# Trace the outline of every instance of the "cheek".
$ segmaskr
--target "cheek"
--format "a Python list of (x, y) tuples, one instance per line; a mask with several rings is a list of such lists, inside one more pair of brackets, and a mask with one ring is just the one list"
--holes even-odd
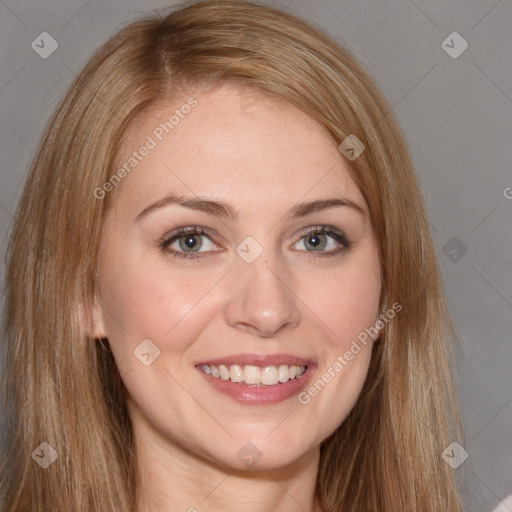
[[(203, 328), (208, 319), (204, 312), (205, 305), (208, 301), (204, 299), (212, 288), (218, 278), (211, 273), (207, 275), (201, 272), (197, 275), (181, 271), (169, 272), (169, 267), (165, 264), (152, 265), (144, 258), (125, 256), (123, 250), (109, 256), (105, 260), (104, 272), (100, 273), (100, 294), (106, 333), (121, 371), (133, 364), (133, 352), (143, 340), (149, 339), (162, 351), (181, 353), (190, 345)], [(108, 262), (116, 261), (115, 266)]]
[(355, 405), (364, 384), (372, 354), (373, 338), (367, 333), (373, 328), (378, 317), (378, 311), (381, 289), (381, 279), (377, 254), (374, 250), (364, 253), (360, 253), (347, 261), (345, 266), (322, 281), (323, 286), (314, 287), (314, 283), (321, 283), (314, 275), (303, 281), (311, 292), (306, 300), (307, 305), (317, 316), (316, 326), (323, 329), (324, 335), (317, 377), (299, 397), (299, 401), (314, 417), (325, 418), (319, 428), (318, 437), (329, 435), (340, 425)]
[(377, 319), (381, 290), (381, 279), (377, 257), (371, 251), (366, 259), (358, 261), (354, 258), (335, 272), (323, 274), (321, 280), (319, 275), (309, 275), (302, 279), (303, 290), (300, 295), (307, 307), (316, 314), (320, 323), (324, 324), (326, 336), (332, 348), (338, 350), (346, 350), (347, 345), (361, 332), (366, 328), (373, 325)]

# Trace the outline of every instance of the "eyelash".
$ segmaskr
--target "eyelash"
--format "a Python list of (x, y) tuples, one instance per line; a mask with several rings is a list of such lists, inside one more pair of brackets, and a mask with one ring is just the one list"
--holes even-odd
[[(191, 253), (173, 250), (169, 251), (167, 247), (180, 238), (187, 236), (192, 236), (197, 235), (206, 236), (215, 242), (215, 235), (209, 230), (199, 226), (180, 227), (173, 232), (161, 238), (159, 244), (162, 251), (176, 258), (191, 259), (200, 258), (202, 253)], [(338, 249), (328, 252), (320, 252), (316, 255), (314, 251), (305, 251), (311, 258), (337, 256), (351, 247), (352, 243), (349, 241), (344, 233), (330, 226), (326, 226), (322, 225), (309, 227), (303, 230), (299, 234), (300, 238), (299, 240), (310, 234), (321, 235), (328, 235), (341, 245)]]

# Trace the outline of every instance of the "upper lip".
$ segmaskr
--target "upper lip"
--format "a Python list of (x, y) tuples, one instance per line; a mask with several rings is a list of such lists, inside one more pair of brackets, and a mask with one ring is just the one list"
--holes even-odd
[(241, 365), (250, 365), (263, 367), (270, 366), (288, 365), (292, 366), (309, 366), (315, 363), (311, 360), (287, 354), (259, 355), (261, 354), (247, 353), (249, 354), (244, 354), (230, 355), (213, 359), (203, 360), (197, 363), (196, 366), (203, 365), (232, 365), (236, 364)]

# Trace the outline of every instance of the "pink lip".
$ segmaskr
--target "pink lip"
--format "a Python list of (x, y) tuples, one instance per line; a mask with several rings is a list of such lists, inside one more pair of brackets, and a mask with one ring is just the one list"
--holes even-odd
[[(267, 356), (252, 354), (242, 354), (204, 361), (195, 365), (207, 383), (211, 385), (215, 390), (228, 396), (237, 402), (246, 405), (267, 405), (279, 403), (291, 398), (305, 388), (315, 372), (316, 365), (309, 360), (283, 354)], [(211, 365), (227, 364), (225, 365), (238, 364), (242, 365), (249, 364), (256, 366), (278, 366), (282, 364), (302, 366), (307, 366), (306, 372), (299, 377), (273, 386), (253, 386), (243, 383), (236, 383), (207, 375), (199, 367), (204, 364)]]
[(195, 363), (195, 367), (203, 364), (210, 365), (217, 365), (221, 364), (230, 365), (236, 364), (241, 365), (250, 365), (263, 367), (268, 366), (290, 365), (303, 366), (314, 366), (314, 361), (286, 354), (264, 355), (260, 355), (252, 353), (243, 354), (233, 355), (212, 359), (202, 361)]

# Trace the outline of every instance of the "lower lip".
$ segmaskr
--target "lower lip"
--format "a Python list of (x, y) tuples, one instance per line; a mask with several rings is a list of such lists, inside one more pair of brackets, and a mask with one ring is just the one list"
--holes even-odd
[(304, 388), (305, 388), (313, 373), (313, 367), (308, 365), (306, 372), (299, 377), (289, 380), (285, 383), (281, 383), (271, 386), (251, 386), (244, 383), (235, 383), (229, 380), (224, 380), (208, 375), (198, 368), (198, 370), (209, 384), (217, 391), (229, 396), (237, 402), (248, 405), (266, 405), (280, 403), (296, 395)]

